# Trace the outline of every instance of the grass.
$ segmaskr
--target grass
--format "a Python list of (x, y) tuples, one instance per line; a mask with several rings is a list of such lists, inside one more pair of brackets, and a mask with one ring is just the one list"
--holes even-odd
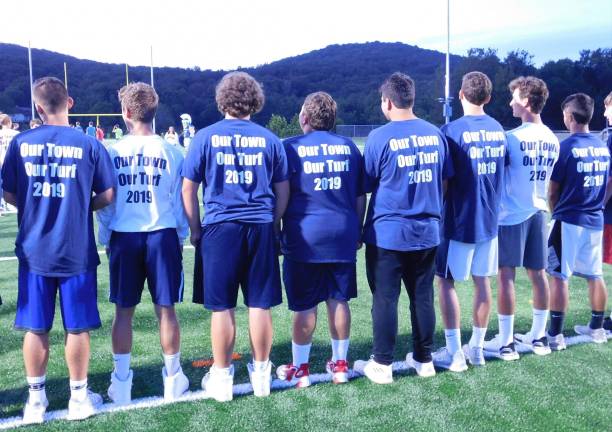
[[(350, 430), (509, 430), (609, 430), (612, 419), (612, 347), (611, 343), (601, 346), (592, 344), (573, 346), (566, 351), (542, 358), (527, 354), (512, 364), (492, 360), (485, 367), (458, 374), (441, 372), (433, 379), (420, 379), (412, 373), (399, 375), (391, 386), (375, 386), (363, 377), (345, 385), (320, 384), (307, 389), (273, 392), (269, 398), (237, 397), (232, 403), (222, 404), (211, 401), (185, 402), (157, 408), (100, 415), (79, 423), (56, 421), (34, 428), (53, 431), (87, 430), (92, 431), (125, 430), (284, 430), (299, 431)], [(5, 303), (0, 309), (0, 419), (19, 415), (27, 395), (21, 355), (22, 334), (12, 329), (16, 300), (17, 261), (1, 261), (0, 266), (0, 292)], [(147, 294), (136, 312), (133, 358), (135, 398), (162, 394), (161, 357), (154, 313)], [(187, 249), (184, 254), (186, 287), (185, 302), (177, 307), (182, 329), (182, 365), (195, 391), (206, 370), (191, 367), (191, 360), (210, 357), (209, 312), (190, 302), (192, 288), (193, 250)], [(108, 268), (106, 259), (103, 255), (99, 270), (99, 302), (103, 328), (92, 333), (92, 355), (89, 381), (92, 389), (105, 395), (111, 369), (110, 327), (114, 309), (108, 302)], [(371, 347), (371, 298), (365, 277), (363, 250), (358, 258), (359, 296), (352, 304), (353, 320), (350, 354), (351, 360), (368, 358)], [(63, 333), (58, 309), (51, 337), (51, 356), (48, 370), (47, 393), (51, 410), (65, 409), (69, 394), (66, 368), (63, 357)], [(290, 314), (284, 304), (273, 310), (275, 333), (271, 360), (278, 364), (290, 361)], [(572, 325), (585, 322), (590, 317), (586, 286), (579, 278), (571, 282), (571, 304), (566, 323), (567, 334), (571, 334)], [(242, 306), (236, 310), (238, 331), (235, 351), (244, 355), (236, 364), (235, 383), (247, 382), (246, 363), (250, 360), (246, 313)], [(325, 313), (321, 313), (312, 351), (312, 373), (322, 373), (330, 351)], [(531, 322), (530, 290), (523, 272), (518, 274), (516, 330), (527, 331)], [(395, 358), (401, 360), (411, 348), (407, 301), (404, 294), (400, 306), (400, 332)], [(0, 217), (0, 256), (11, 256), (16, 232), (16, 216)], [(463, 339), (466, 343), (470, 333), (471, 286), (460, 283), (458, 290), (462, 305)], [(443, 329), (438, 317), (435, 342), (437, 347), (444, 345)], [(488, 336), (494, 335), (497, 329), (497, 319), (493, 313)], [(611, 283), (612, 273), (606, 272), (607, 283)]]

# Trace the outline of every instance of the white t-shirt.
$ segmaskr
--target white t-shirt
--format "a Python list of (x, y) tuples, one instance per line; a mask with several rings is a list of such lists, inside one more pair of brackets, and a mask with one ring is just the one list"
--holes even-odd
[(109, 245), (111, 231), (126, 232), (149, 232), (169, 228), (176, 228), (181, 244), (188, 235), (188, 223), (182, 202), (181, 193), (182, 180), (181, 173), (184, 158), (181, 151), (158, 136), (127, 136), (108, 148), (117, 180), (116, 196), (113, 204), (97, 212), (100, 227), (99, 232), (99, 242), (104, 245)]
[(173, 145), (179, 145), (179, 137), (177, 133), (175, 132), (173, 133), (167, 132), (164, 137), (167, 142)]
[(524, 123), (520, 127), (507, 132), (506, 165), (504, 169), (504, 186), (500, 203), (499, 225), (515, 225), (523, 222), (540, 210), (547, 210), (547, 193), (551, 174), (559, 156), (559, 141), (552, 131), (544, 124)]
[(19, 132), (15, 130), (8, 128), (2, 128), (0, 131), (0, 167), (2, 166), (10, 143), (14, 136), (18, 134)]

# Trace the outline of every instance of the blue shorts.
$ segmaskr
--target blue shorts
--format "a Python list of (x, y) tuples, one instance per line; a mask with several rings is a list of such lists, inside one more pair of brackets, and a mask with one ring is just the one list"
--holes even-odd
[(285, 257), (283, 263), (283, 279), (288, 301), (289, 309), (296, 312), (303, 311), (316, 307), (320, 303), (330, 299), (341, 301), (348, 301), (357, 296), (356, 263), (307, 263), (295, 261)]
[(182, 301), (183, 287), (182, 252), (176, 229), (170, 228), (151, 232), (113, 232), (110, 241), (110, 254), (109, 258), (110, 276), (110, 301), (121, 307), (130, 308), (140, 303), (146, 279), (153, 303), (160, 306), (172, 306), (176, 303)]
[(280, 280), (280, 273), (273, 224), (254, 224), (231, 222), (224, 222), (204, 226), (200, 243), (196, 249), (193, 301), (204, 305), (208, 310), (219, 311), (236, 308), (239, 286), (243, 289), (244, 304), (248, 307), (267, 309), (280, 304), (282, 300), (282, 290)]
[(47, 333), (51, 330), (55, 313), (55, 301), (58, 288), (60, 295), (60, 304), (64, 329), (70, 333), (79, 333), (99, 328), (101, 324), (97, 303), (97, 270), (94, 269), (81, 274), (69, 277), (48, 277), (29, 272), (25, 266), (19, 265), (17, 306), (15, 324), (15, 329), (40, 333)]

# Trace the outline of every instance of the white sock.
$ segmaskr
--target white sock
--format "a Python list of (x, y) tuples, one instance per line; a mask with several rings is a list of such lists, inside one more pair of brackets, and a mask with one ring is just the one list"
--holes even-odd
[(168, 355), (163, 353), (164, 364), (166, 369), (167, 376), (174, 376), (181, 369), (180, 362), (180, 351), (176, 353)]
[(311, 343), (303, 345), (299, 345), (292, 341), (292, 351), (293, 365), (299, 367), (300, 365), (309, 363), (309, 356), (311, 347)]
[(269, 360), (261, 361), (257, 361), (253, 359), (252, 361), (254, 372), (262, 372), (266, 371), (267, 368), (269, 363)]
[(126, 354), (113, 354), (114, 372), (116, 376), (119, 380), (123, 381), (127, 380), (129, 376), (131, 357), (131, 352)]
[(336, 340), (332, 338), (331, 340), (332, 350), (332, 361), (335, 362), (339, 360), (347, 360), (347, 356), (349, 345), (349, 339)]
[(513, 342), (514, 314), (506, 315), (498, 314), (499, 331), (500, 347), (506, 346)]
[(26, 377), (29, 388), (29, 402), (33, 404), (42, 403), (46, 399), (45, 384), (46, 380), (46, 376), (45, 375), (38, 377)]
[(487, 328), (482, 328), (473, 326), (472, 336), (471, 337), (469, 342), (469, 346), (472, 347), (478, 347), (483, 348), (486, 335)]
[(447, 349), (452, 356), (454, 354), (461, 349), (461, 338), (460, 329), (445, 329), (445, 333), (446, 345)]
[(533, 318), (532, 322), (531, 331), (532, 337), (535, 339), (539, 339), (545, 336), (546, 326), (549, 314), (549, 310), (540, 310), (534, 308), (532, 313)]
[(219, 368), (213, 365), (210, 369), (211, 374), (217, 374), (221, 375), (226, 376), (232, 375), (232, 366), (230, 366), (226, 368)]
[(86, 399), (87, 395), (87, 378), (83, 380), (70, 380), (71, 399), (82, 401)]

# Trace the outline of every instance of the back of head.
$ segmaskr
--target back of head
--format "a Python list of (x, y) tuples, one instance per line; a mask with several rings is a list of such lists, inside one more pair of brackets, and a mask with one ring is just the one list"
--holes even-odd
[(144, 123), (152, 123), (156, 113), (159, 102), (159, 98), (154, 88), (148, 84), (141, 82), (134, 82), (123, 87), (119, 90), (118, 97), (123, 110), (129, 111), (131, 120)]
[(604, 100), (604, 105), (607, 107), (612, 106), (612, 92), (610, 92), (606, 97)]
[(12, 127), (12, 120), (10, 116), (6, 114), (0, 114), (0, 126), (9, 128)]
[(487, 103), (491, 96), (492, 92), (492, 82), (486, 74), (478, 71), (473, 71), (464, 75), (462, 79), (461, 89), (467, 101), (474, 105), (481, 106)]
[(263, 107), (265, 99), (262, 87), (253, 77), (244, 72), (232, 72), (225, 75), (217, 85), (215, 97), (218, 108), (220, 112), (238, 118), (243, 118), (259, 112)]
[(327, 92), (316, 92), (308, 95), (305, 100), (303, 106), (304, 113), (308, 120), (308, 124), (315, 130), (330, 131), (335, 125), (337, 105), (333, 98)]
[(519, 97), (522, 99), (527, 99), (530, 109), (533, 114), (540, 114), (542, 111), (549, 96), (549, 92), (546, 83), (542, 80), (536, 77), (530, 76), (525, 77), (521, 76), (516, 78), (509, 83), (508, 88), (512, 94), (518, 88)]
[(34, 82), (32, 87), (34, 100), (37, 105), (41, 106), (46, 114), (56, 114), (67, 108), (68, 94), (63, 82), (54, 77), (44, 77), (38, 79)]
[(379, 90), (383, 98), (391, 101), (396, 108), (403, 109), (408, 109), (413, 107), (415, 98), (415, 84), (411, 77), (405, 74), (399, 72), (395, 72), (384, 81)]
[(594, 102), (592, 98), (586, 94), (582, 93), (575, 93), (565, 98), (561, 105), (561, 109), (572, 115), (576, 123), (583, 125), (588, 125), (592, 118), (594, 109)]

